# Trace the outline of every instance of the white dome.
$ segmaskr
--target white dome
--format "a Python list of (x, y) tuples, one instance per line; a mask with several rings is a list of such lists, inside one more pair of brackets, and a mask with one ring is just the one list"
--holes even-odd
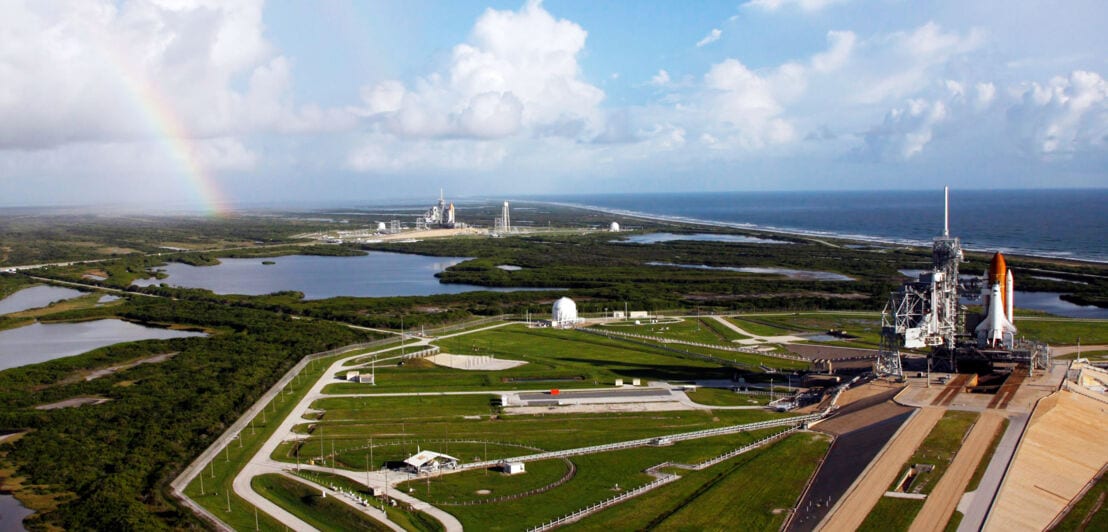
[(620, 230), (620, 226), (618, 222), (617, 222), (612, 221), (610, 225), (610, 232), (619, 232)]
[(552, 309), (552, 322), (555, 324), (567, 324), (576, 323), (578, 319), (577, 307), (574, 301), (567, 297), (563, 297), (554, 302)]

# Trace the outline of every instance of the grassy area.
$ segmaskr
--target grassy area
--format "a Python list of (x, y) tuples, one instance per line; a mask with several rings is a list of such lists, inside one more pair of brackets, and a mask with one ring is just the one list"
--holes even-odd
[[(960, 447), (965, 436), (978, 417), (978, 413), (968, 412), (948, 411), (937, 423), (906, 464), (897, 480), (898, 482), (907, 470), (917, 464), (929, 464), (935, 468), (930, 472), (920, 472), (903, 490), (912, 493), (929, 493), (939, 481)], [(903, 499), (888, 497), (882, 497), (863, 523), (859, 530), (907, 530), (913, 520), (923, 506), (924, 500)], [(890, 491), (896, 491), (898, 486), (890, 486)], [(982, 463), (988, 463), (986, 458)]]
[(1083, 345), (1108, 344), (1108, 320), (1046, 319), (1017, 319), (1015, 324), (1021, 336), (1055, 345), (1072, 345), (1077, 343), (1078, 338)]
[(798, 332), (794, 329), (790, 329), (764, 321), (763, 318), (757, 317), (744, 318), (734, 317), (727, 317), (726, 319), (742, 329), (754, 335), (761, 336), (779, 336)]
[(1108, 503), (1108, 475), (1103, 475), (1072, 508), (1069, 512), (1053, 530), (1060, 531), (1108, 530)]
[[(396, 506), (386, 505), (378, 499), (377, 504), (385, 510), (389, 520), (407, 530), (422, 532), (437, 532), (445, 529), (438, 520), (423, 512), (407, 508), (405, 503)], [(296, 474), (320, 485), (338, 487), (352, 493), (361, 493), (365, 498), (373, 497), (369, 489), (364, 485), (353, 481), (341, 475), (304, 470)]]
[[(1108, 360), (1108, 350), (1099, 350), (1087, 351), (1081, 350), (1080, 357), (1088, 359), (1092, 361)], [(1078, 357), (1078, 352), (1052, 358), (1056, 360), (1070, 360)]]
[(727, 389), (698, 387), (695, 391), (686, 392), (689, 398), (695, 402), (705, 405), (718, 406), (746, 406), (765, 405), (769, 403), (770, 399), (770, 395), (742, 393), (735, 392)]
[[(929, 493), (938, 482), (960, 448), (965, 436), (980, 415), (973, 412), (947, 411), (936, 424), (907, 463), (906, 468), (911, 467), (916, 464), (931, 464), (934, 468), (930, 473), (920, 473), (903, 491), (915, 493)], [(895, 490), (897, 486), (892, 486), (889, 490)]]
[[(636, 412), (590, 414), (505, 415), (490, 420), (485, 409), (483, 419), (466, 419), (454, 414), (436, 416), (431, 401), (420, 404), (373, 410), (380, 417), (356, 421), (326, 421), (329, 415), (324, 417), (321, 437), (318, 422), (299, 452), (301, 461), (319, 456), (320, 448), (329, 456), (333, 445), (340, 461), (362, 470), (369, 452), (366, 448), (369, 438), (373, 438), (375, 447), (373, 461), (377, 464), (401, 460), (415, 453), (418, 447), (430, 447), (468, 460), (474, 456), (483, 456), (483, 446), (443, 440), (464, 440), (496, 442), (555, 450), (665, 435), (752, 422), (783, 416), (776, 413), (759, 410)], [(532, 451), (509, 446), (499, 448), (489, 445), (490, 459), (523, 455)], [(286, 442), (276, 450), (274, 458), (293, 462), (294, 445)], [(449, 402), (453, 397), (421, 398)]]
[[(647, 468), (665, 461), (696, 463), (741, 446), (774, 431), (762, 431), (749, 434), (745, 433), (681, 442), (665, 447), (647, 447), (581, 456), (571, 458), (578, 468), (577, 476), (566, 483), (540, 495), (502, 502), (467, 506), (446, 506), (442, 508), (457, 516), (466, 528), (485, 530), (516, 530), (546, 521), (608, 498), (622, 491), (650, 482), (654, 478), (642, 472)], [(482, 472), (467, 472), (468, 477), (460, 480), (459, 492), (470, 492), (482, 485)], [(450, 479), (449, 475), (431, 481), (429, 501), (451, 495), (435, 484)], [(412, 494), (425, 499), (423, 486)], [(508, 481), (523, 482), (522, 477), (508, 477)]]
[(674, 321), (667, 319), (655, 324), (649, 323), (637, 325), (632, 322), (623, 322), (597, 326), (601, 330), (610, 329), (617, 332), (632, 333), (688, 341), (715, 344), (728, 343), (732, 340), (750, 338), (723, 326), (710, 317), (688, 317)]
[(797, 331), (824, 332), (831, 330), (842, 331), (857, 338), (845, 342), (841, 341), (821, 342), (831, 344), (854, 347), (863, 346), (877, 346), (880, 342), (880, 315), (876, 313), (796, 313), (789, 315), (775, 315), (759, 316), (755, 319), (761, 324), (775, 326), (785, 330)]
[(252, 478), (252, 485), (257, 492), (321, 531), (371, 530), (376, 531), (390, 530), (388, 527), (333, 497), (323, 497), (319, 491), (303, 483), (278, 474), (267, 474)]
[(882, 497), (878, 503), (858, 528), (858, 532), (875, 532), (904, 531), (908, 530), (912, 522), (924, 505), (924, 500), (903, 499), (888, 497)]
[(526, 463), (526, 472), (510, 476), (495, 470), (484, 469), (446, 475), (436, 478), (429, 477), (400, 484), (398, 488), (406, 490), (411, 489), (422, 499), (446, 505), (487, 500), (494, 498), (518, 494), (550, 485), (567, 475), (570, 470), (569, 464), (560, 459), (554, 459)]
[[(777, 530), (788, 515), (788, 509), (795, 504), (800, 492), (829, 446), (829, 438), (811, 433), (799, 433), (767, 448), (750, 452), (703, 471), (686, 472), (680, 480), (601, 512), (569, 526), (569, 530), (619, 530), (642, 529), (675, 530)], [(731, 519), (721, 519), (720, 511), (726, 511)]]

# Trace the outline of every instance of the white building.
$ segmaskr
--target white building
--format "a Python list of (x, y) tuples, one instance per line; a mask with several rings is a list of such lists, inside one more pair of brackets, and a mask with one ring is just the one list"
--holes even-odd
[(610, 225), (610, 232), (620, 232), (620, 226), (618, 222), (613, 221)]
[(552, 309), (552, 315), (551, 326), (564, 328), (573, 326), (581, 321), (578, 315), (576, 304), (573, 300), (567, 297), (563, 297), (554, 302)]
[(441, 469), (452, 469), (456, 468), (459, 462), (458, 458), (428, 450), (424, 450), (408, 458), (404, 462), (411, 472), (416, 474), (436, 472)]
[(501, 462), (501, 471), (509, 475), (512, 475), (525, 473), (525, 464), (522, 462)]

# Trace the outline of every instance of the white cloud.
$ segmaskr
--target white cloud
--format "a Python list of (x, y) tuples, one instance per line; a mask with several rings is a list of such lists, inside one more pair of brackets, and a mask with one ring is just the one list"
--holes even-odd
[(829, 31), (826, 38), (831, 45), (827, 51), (816, 54), (811, 61), (812, 66), (816, 71), (823, 72), (828, 72), (836, 70), (842, 67), (849, 59), (853, 51), (856, 40), (856, 36), (853, 32), (847, 31)]
[(881, 159), (891, 160), (900, 159), (909, 159), (921, 153), (926, 145), (932, 140), (934, 128), (949, 117), (946, 104), (941, 101), (930, 101), (922, 99), (911, 99), (904, 106), (893, 109), (887, 113), (883, 123), (865, 134), (866, 149), (873, 155)]
[[(118, 2), (107, 0), (62, 0), (58, 2), (8, 2), (0, 19), (0, 90), (0, 149), (22, 148), (43, 149), (78, 142), (133, 141), (171, 134), (194, 138), (220, 137), (255, 131), (312, 131), (352, 125), (344, 112), (296, 106), (291, 97), (291, 62), (273, 52), (263, 33), (261, 1), (222, 2), (214, 0), (159, 2)], [(245, 88), (236, 88), (239, 79), (246, 79)]]
[(719, 40), (722, 36), (722, 32), (719, 28), (715, 28), (710, 31), (707, 35), (696, 43), (696, 47), (701, 47)]
[(650, 85), (660, 86), (664, 86), (670, 83), (671, 78), (668, 72), (664, 69), (660, 69), (657, 74), (652, 77), (650, 81)]
[(845, 2), (847, 0), (751, 0), (742, 5), (744, 7), (755, 8), (767, 11), (776, 11), (783, 8), (795, 6), (806, 12), (812, 12), (821, 10), (826, 7), (831, 5)]
[(1018, 141), (1024, 149), (1048, 159), (1067, 158), (1079, 153), (1088, 151), (1103, 152), (1108, 146), (1108, 83), (1098, 73), (1078, 70), (1064, 77), (1059, 76), (1042, 85), (1035, 83), (1025, 84), (1019, 100), (1007, 113), (1011, 128), (1018, 136)]
[(446, 71), (431, 73), (408, 87), (397, 81), (386, 81), (362, 89), (363, 107), (357, 111), (380, 124), (383, 132), (410, 138), (471, 137), (478, 138), (498, 138), (512, 136), (527, 130), (544, 134), (579, 136), (598, 131), (602, 124), (602, 115), (598, 107), (605, 95), (602, 90), (584, 81), (577, 59), (584, 47), (587, 34), (580, 26), (567, 20), (554, 18), (538, 1), (531, 1), (518, 11), (487, 10), (476, 22), (468, 42), (454, 46)]

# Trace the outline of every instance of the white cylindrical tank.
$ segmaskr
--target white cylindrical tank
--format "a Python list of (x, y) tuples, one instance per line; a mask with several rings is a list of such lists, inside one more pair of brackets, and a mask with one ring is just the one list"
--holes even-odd
[(575, 302), (571, 299), (567, 297), (563, 297), (554, 302), (552, 309), (552, 323), (556, 326), (576, 323), (578, 318), (577, 308)]
[(613, 221), (610, 225), (610, 232), (619, 232), (620, 230), (620, 226), (618, 222)]

